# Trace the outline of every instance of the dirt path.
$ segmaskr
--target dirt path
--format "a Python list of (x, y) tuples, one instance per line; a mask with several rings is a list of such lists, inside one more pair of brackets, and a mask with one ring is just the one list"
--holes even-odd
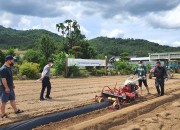
[[(95, 95), (100, 93), (103, 86), (114, 86), (117, 81), (118, 85), (118, 86), (122, 85), (127, 76), (108, 76), (104, 77), (87, 78), (79, 79), (53, 79), (51, 80), (52, 86), (52, 90), (51, 95), (53, 98), (53, 100), (49, 100), (41, 102), (39, 100), (39, 95), (41, 87), (41, 83), (34, 83), (34, 81), (15, 81), (16, 89), (17, 103), (19, 108), (21, 108), (26, 111), (22, 114), (18, 115), (14, 115), (10, 106), (8, 104), (7, 108), (7, 112), (11, 118), (7, 119), (3, 119), (5, 120), (0, 119), (0, 125), (2, 125), (27, 119), (52, 113), (72, 108), (89, 104), (92, 104), (94, 101), (94, 97)], [(166, 84), (165, 92), (166, 91), (168, 91), (173, 90), (179, 86), (180, 86), (179, 77), (179, 75), (176, 75), (174, 79), (170, 79)], [(150, 91), (155, 94), (156, 92), (155, 88), (154, 87), (154, 79), (150, 79), (152, 80), (148, 80), (149, 88), (150, 86)], [(146, 94), (145, 88), (143, 86), (143, 93)], [(97, 114), (98, 113), (102, 113), (97, 111), (96, 116)], [(110, 112), (105, 109), (105, 111)]]

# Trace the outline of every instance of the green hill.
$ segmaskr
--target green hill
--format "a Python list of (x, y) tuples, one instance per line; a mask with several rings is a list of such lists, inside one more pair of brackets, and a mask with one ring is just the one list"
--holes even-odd
[(0, 47), (1, 49), (16, 48), (22, 49), (24, 50), (29, 48), (33, 48), (39, 39), (43, 35), (47, 35), (56, 43), (61, 42), (63, 38), (58, 35), (49, 31), (41, 29), (29, 30), (17, 30), (9, 28), (6, 28), (2, 26), (0, 26)]
[(126, 52), (130, 55), (135, 56), (148, 56), (148, 53), (152, 53), (159, 52), (157, 53), (164, 52), (171, 52), (180, 51), (180, 47), (173, 47), (160, 45), (156, 43), (150, 42), (146, 40), (138, 39), (131, 39), (113, 38), (102, 37), (98, 37), (90, 40), (90, 45), (95, 47), (96, 49), (98, 54), (103, 54), (108, 56), (111, 55), (119, 56), (121, 52)]
[[(133, 56), (148, 56), (148, 53), (163, 52), (171, 52), (180, 51), (180, 47), (173, 47), (160, 45), (156, 43), (150, 42), (146, 40), (138, 39), (132, 39), (112, 38), (102, 37), (99, 37), (89, 40), (91, 46), (93, 46), (98, 54), (103, 54), (109, 56), (116, 55), (114, 56), (119, 56), (122, 52), (126, 52)], [(46, 30), (41, 29), (29, 30), (17, 30), (0, 26), (0, 49), (17, 48), (21, 49), (22, 50), (26, 50), (30, 48), (36, 47), (36, 44), (43, 34), (44, 35), (48, 35), (53, 42), (56, 43), (62, 43), (62, 37), (56, 34)]]

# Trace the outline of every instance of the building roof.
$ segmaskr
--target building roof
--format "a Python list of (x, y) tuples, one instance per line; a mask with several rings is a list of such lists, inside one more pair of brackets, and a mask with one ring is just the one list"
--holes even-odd
[(135, 58), (130, 58), (131, 61), (141, 61), (139, 60), (145, 61), (149, 61), (150, 58), (148, 57), (137, 57)]

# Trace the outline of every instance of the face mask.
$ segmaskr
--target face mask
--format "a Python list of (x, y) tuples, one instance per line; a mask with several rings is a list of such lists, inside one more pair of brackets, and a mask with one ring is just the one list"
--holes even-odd
[(157, 67), (160, 67), (160, 65), (157, 65)]
[(10, 66), (14, 66), (14, 63), (11, 63)]
[(49, 65), (52, 67), (53, 65), (54, 64)]
[(14, 63), (12, 62), (11, 61), (10, 66), (14, 66)]
[(140, 68), (142, 65), (143, 64), (139, 64)]

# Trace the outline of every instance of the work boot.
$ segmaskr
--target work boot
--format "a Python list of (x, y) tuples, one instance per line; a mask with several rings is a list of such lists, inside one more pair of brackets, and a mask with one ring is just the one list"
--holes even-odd
[(40, 98), (40, 102), (41, 101), (47, 100), (44, 98)]
[(49, 96), (47, 97), (46, 95), (46, 99), (51, 99), (53, 98)]

